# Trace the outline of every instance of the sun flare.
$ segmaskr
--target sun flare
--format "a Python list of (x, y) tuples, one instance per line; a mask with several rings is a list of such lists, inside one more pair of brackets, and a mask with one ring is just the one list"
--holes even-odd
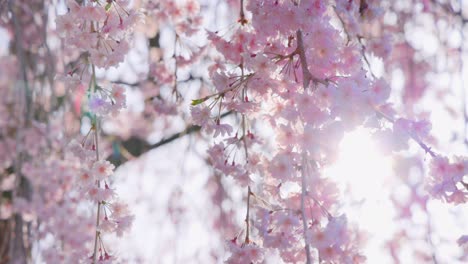
[(345, 135), (340, 145), (340, 151), (338, 159), (327, 171), (327, 175), (333, 178), (337, 181), (354, 197), (358, 199), (375, 199), (382, 195), (382, 188), (387, 180), (388, 180), (392, 170), (392, 165), (390, 157), (386, 156), (379, 150), (378, 145), (373, 139), (368, 129), (361, 128)]
[(366, 245), (365, 250), (369, 263), (375, 263), (382, 260), (381, 249), (385, 240), (391, 237), (394, 227), (394, 223), (392, 222), (394, 211), (390, 200), (388, 199), (390, 191), (388, 187), (392, 174), (392, 160), (390, 156), (385, 156), (379, 149), (379, 144), (373, 139), (369, 129), (360, 128), (345, 135), (340, 144), (339, 155), (337, 161), (325, 171), (326, 175), (338, 182), (343, 191), (344, 198), (343, 211), (347, 216), (351, 222), (359, 223), (359, 229), (369, 234), (373, 234)]

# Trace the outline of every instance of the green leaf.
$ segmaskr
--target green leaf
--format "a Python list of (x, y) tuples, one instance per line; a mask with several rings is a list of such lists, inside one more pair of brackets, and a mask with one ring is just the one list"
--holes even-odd
[(106, 11), (110, 11), (109, 10), (112, 6), (112, 2), (110, 2), (106, 4), (105, 9)]
[(194, 106), (198, 105), (204, 102), (209, 98), (207, 97), (203, 97), (205, 98), (197, 99), (192, 100), (192, 101), (191, 105)]

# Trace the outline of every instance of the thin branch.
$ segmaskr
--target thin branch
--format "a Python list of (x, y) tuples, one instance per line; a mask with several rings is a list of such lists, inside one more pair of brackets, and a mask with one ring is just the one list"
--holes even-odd
[(357, 36), (359, 44), (360, 44), (361, 48), (361, 53), (365, 62), (367, 66), (369, 71), (374, 79), (378, 79), (377, 78), (373, 71), (369, 60), (366, 54), (366, 47), (362, 41), (363, 37), (361, 36)]
[(248, 24), (246, 23), (248, 22), (247, 19), (245, 18), (244, 7), (244, 1), (242, 0), (240, 0), (240, 13), (238, 22), (242, 25)]
[[(246, 140), (246, 115), (244, 114), (242, 114), (242, 123), (241, 121), (242, 129), (242, 138), (244, 149), (246, 162), (248, 162), (248, 148)], [(246, 86), (243, 87), (241, 94), (241, 99), (244, 103), (246, 99)], [(241, 70), (241, 83), (243, 82), (244, 74), (244, 68), (242, 62), (240, 66)]]
[[(191, 133), (198, 132), (201, 128), (201, 127), (197, 125), (191, 125), (187, 127), (187, 128), (180, 132), (173, 134), (173, 135), (163, 139), (156, 143), (149, 146), (150, 149), (154, 149), (169, 143), (173, 141), (186, 135), (193, 134)], [(233, 113), (234, 112), (230, 111), (220, 115), (220, 118), (223, 118)]]
[(302, 32), (303, 31), (299, 30), (296, 32), (297, 40), (297, 52), (299, 56), (301, 62), (303, 77), (303, 85), (304, 89), (308, 88), (311, 80), (311, 75), (308, 69), (308, 66), (306, 58), (305, 53), (303, 42)]
[[(93, 255), (93, 264), (95, 264), (97, 260), (98, 239), (100, 235), (99, 227), (100, 221), (101, 201), (98, 201), (97, 208), (96, 227), (95, 237)], [(96, 123), (94, 128), (95, 136), (95, 141), (96, 147), (95, 145), (96, 153), (96, 161), (99, 161), (99, 154), (98, 135), (98, 123), (96, 119)], [(97, 187), (100, 188), (100, 182), (101, 181), (97, 180)]]
[[(197, 125), (188, 125), (185, 129), (179, 132), (175, 133), (170, 136), (166, 137), (155, 143), (150, 145), (145, 141), (141, 139), (134, 137), (124, 141), (117, 142), (121, 147), (125, 153), (119, 154), (114, 153), (109, 155), (107, 159), (111, 161), (116, 167), (127, 160), (122, 160), (122, 155), (125, 159), (126, 154), (130, 154), (132, 159), (137, 158), (142, 155), (148, 151), (159, 148), (176, 140), (190, 134), (200, 131), (201, 127)], [(128, 149), (127, 143), (130, 143), (132, 145), (139, 145), (139, 147), (133, 151)], [(226, 117), (230, 115), (235, 112), (230, 111), (224, 113), (220, 115), (220, 119)]]
[(301, 177), (302, 182), (301, 183), (302, 187), (301, 200), (301, 209), (303, 228), (303, 233), (305, 246), (306, 258), (306, 264), (310, 264), (312, 263), (311, 258), (310, 248), (309, 244), (307, 240), (307, 218), (305, 212), (305, 198), (307, 195), (307, 185), (306, 172), (305, 170), (307, 161), (306, 157), (306, 153), (304, 149), (302, 155)]
[(346, 45), (348, 45), (351, 41), (351, 37), (345, 25), (345, 21), (343, 19), (339, 14), (336, 8), (336, 6), (334, 6), (333, 9), (335, 13), (342, 25), (344, 31), (347, 37), (347, 41)]
[(250, 187), (249, 185), (248, 187), (247, 194), (247, 209), (245, 221), (246, 225), (246, 229), (245, 244), (249, 244), (250, 242), (249, 233), (250, 235), (250, 215), (249, 217), (250, 211), (250, 197), (252, 194)]
[[(119, 80), (111, 81), (111, 83), (116, 84), (124, 85), (132, 87), (138, 87), (144, 84), (145, 81), (148, 81), (154, 83), (152, 84), (157, 84), (157, 82), (151, 79), (147, 79), (145, 80), (131, 83), (123, 80)], [(178, 84), (187, 83), (191, 81), (199, 81), (204, 83), (208, 83), (207, 82), (203, 77), (197, 77), (190, 74), (188, 78), (184, 80), (178, 80), (177, 82)]]
[(177, 41), (180, 39), (176, 31), (175, 33), (174, 48), (174, 52), (172, 57), (174, 60), (174, 71), (173, 76), (174, 74), (174, 80), (172, 92), (176, 97), (176, 102), (181, 96), (178, 90), (177, 91), (178, 85), (178, 80), (177, 82), (178, 74), (177, 76), (178, 71), (177, 56), (176, 57), (177, 47)]
[[(425, 152), (430, 154), (432, 158), (435, 158), (437, 156), (435, 152), (427, 145), (423, 142), (417, 137), (408, 131), (406, 131), (409, 136), (422, 148)], [(387, 120), (392, 123), (396, 122), (390, 117), (385, 114), (384, 113), (377, 109), (375, 109), (377, 115)]]
[[(305, 212), (305, 197), (307, 196), (306, 175), (305, 169), (307, 160), (306, 156), (306, 152), (303, 148), (302, 152), (302, 156), (301, 177), (302, 181), (301, 186), (301, 208), (303, 227), (304, 247), (306, 255), (306, 264), (312, 264), (311, 257), (310, 248), (307, 237), (307, 220)], [(302, 34), (301, 30), (297, 30), (297, 51), (300, 57), (303, 74), (303, 85), (304, 91), (309, 86), (311, 78), (312, 78), (310, 73), (308, 69), (303, 43)]]
[[(99, 227), (100, 221), (101, 201), (98, 200), (97, 207), (96, 227), (93, 255), (93, 264), (96, 264), (97, 258), (98, 238), (99, 240), (100, 234)], [(98, 162), (100, 158), (99, 153), (99, 139), (98, 141), (99, 135), (99, 129), (98, 118), (96, 117), (93, 125), (94, 135), (95, 146), (96, 158), (96, 162)], [(95, 90), (97, 86), (96, 79), (95, 67), (96, 66), (92, 65), (92, 79), (91, 81), (93, 86), (89, 88)], [(98, 190), (100, 187), (100, 181), (98, 180), (97, 179), (96, 183)]]
[(305, 48), (304, 48), (302, 32), (301, 30), (297, 30), (296, 34), (297, 40), (297, 47), (294, 53), (292, 54), (298, 54), (300, 59), (303, 76), (303, 84), (304, 90), (308, 88), (311, 81), (315, 84), (320, 83), (326, 86), (328, 86), (328, 85), (330, 81), (328, 78), (323, 80), (312, 75), (309, 70), (305, 53)]
[[(464, 61), (463, 57), (464, 53), (464, 47), (463, 43), (465, 43), (464, 24), (465, 23), (462, 23), (460, 31), (460, 33), (462, 40), (459, 50), (460, 68), (460, 76), (461, 80), (460, 81), (462, 106), (463, 118), (463, 140), (464, 144), (468, 147), (468, 140), (467, 136), (468, 128), (468, 120), (466, 96), (465, 86), (464, 65)], [(463, 4), (461, 0), (459, 2), (460, 8), (460, 12), (462, 15), (463, 11)]]

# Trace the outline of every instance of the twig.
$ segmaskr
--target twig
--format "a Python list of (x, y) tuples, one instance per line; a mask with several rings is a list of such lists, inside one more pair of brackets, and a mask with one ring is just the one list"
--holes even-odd
[(297, 52), (299, 55), (300, 61), (301, 61), (303, 77), (303, 84), (305, 90), (309, 85), (311, 80), (311, 75), (308, 69), (308, 66), (305, 54), (304, 46), (303, 44), (302, 31), (298, 30), (296, 34), (297, 36)]
[[(305, 212), (305, 198), (307, 194), (306, 177), (305, 166), (306, 168), (306, 152), (303, 148), (302, 153), (301, 180), (302, 180), (301, 185), (301, 210), (303, 226), (303, 230), (304, 242), (305, 246), (304, 247), (306, 255), (306, 264), (311, 264), (311, 258), (310, 249), (307, 237), (307, 220)], [(300, 57), (303, 74), (303, 85), (304, 91), (308, 87), (311, 79), (311, 75), (308, 69), (303, 43), (302, 34), (301, 30), (297, 30), (297, 51)]]
[[(242, 123), (241, 121), (242, 129), (242, 139), (244, 147), (245, 157), (247, 163), (248, 161), (248, 150), (246, 138), (246, 115), (244, 114), (242, 114)], [(246, 87), (245, 85), (241, 92), (242, 101), (245, 102), (246, 98)], [(244, 71), (243, 64), (240, 65), (241, 71), (241, 79), (240, 81), (242, 84), (244, 76)]]
[(175, 33), (174, 48), (173, 58), (174, 60), (174, 80), (172, 93), (176, 95), (176, 100), (178, 100), (181, 96), (178, 90), (177, 91), (178, 86), (177, 77), (179, 76), (177, 75), (178, 69), (177, 58), (176, 54), (177, 46), (177, 42), (179, 38), (179, 37), (176, 31)]
[[(430, 154), (432, 158), (435, 158), (437, 156), (435, 152), (427, 145), (414, 135), (408, 131), (405, 132), (425, 151), (425, 152)], [(380, 116), (392, 123), (396, 122), (390, 117), (384, 114), (384, 113), (377, 109), (375, 109), (376, 113)]]
[[(98, 201), (97, 206), (96, 228), (94, 245), (93, 256), (93, 264), (96, 264), (97, 258), (98, 238), (99, 240), (100, 234), (99, 227), (100, 221), (101, 201)], [(99, 127), (97, 116), (95, 119), (95, 123), (93, 125), (96, 156), (96, 162), (98, 162), (100, 158), (99, 155), (99, 145), (98, 141)], [(92, 67), (92, 79), (91, 81), (93, 86), (89, 88), (91, 89), (91, 88), (95, 90), (97, 85), (96, 80), (95, 66), (93, 64)], [(98, 179), (96, 183), (98, 190), (100, 187), (100, 182)]]
[(248, 22), (247, 19), (245, 17), (244, 9), (244, 5), (243, 0), (240, 0), (240, 13), (238, 22), (242, 25), (248, 24), (246, 23)]
[(307, 187), (306, 172), (305, 170), (307, 161), (306, 157), (306, 153), (303, 149), (302, 157), (301, 176), (302, 184), (301, 201), (301, 209), (303, 228), (303, 233), (305, 246), (306, 258), (306, 264), (312, 264), (311, 259), (310, 248), (309, 244), (307, 240), (307, 220), (305, 212), (305, 198), (307, 195)]
[(360, 44), (361, 48), (361, 53), (363, 57), (364, 61), (365, 61), (369, 71), (374, 79), (378, 79), (377, 78), (373, 71), (369, 60), (366, 54), (366, 48), (363, 42), (362, 41), (363, 37), (361, 36), (357, 36), (359, 44)]
[(248, 187), (247, 204), (247, 209), (245, 221), (246, 223), (246, 229), (245, 244), (249, 244), (250, 242), (249, 234), (250, 228), (250, 216), (249, 218), (250, 210), (250, 197), (252, 193), (249, 185)]
[[(461, 85), (460, 83), (461, 89), (461, 96), (462, 104), (463, 120), (464, 124), (463, 125), (463, 139), (464, 145), (468, 147), (468, 140), (467, 136), (468, 128), (468, 117), (467, 110), (466, 94), (464, 84), (465, 86), (464, 67), (464, 61), (463, 57), (464, 49), (464, 45), (462, 44), (459, 49), (460, 65), (460, 75), (461, 81), (460, 79)], [(462, 40), (461, 44), (465, 42), (464, 26), (464, 23), (462, 23), (460, 32)], [(463, 14), (463, 4), (461, 0), (459, 0), (460, 9), (460, 13)]]
[[(101, 201), (98, 201), (97, 208), (96, 227), (95, 237), (93, 255), (93, 264), (96, 264), (97, 258), (98, 239), (100, 235), (99, 227), (100, 221)], [(95, 146), (96, 152), (96, 161), (99, 161), (99, 154), (98, 135), (98, 124), (97, 119), (95, 125), (94, 123), (95, 140), (96, 148)], [(100, 182), (101, 181), (97, 180), (97, 187), (100, 188)]]

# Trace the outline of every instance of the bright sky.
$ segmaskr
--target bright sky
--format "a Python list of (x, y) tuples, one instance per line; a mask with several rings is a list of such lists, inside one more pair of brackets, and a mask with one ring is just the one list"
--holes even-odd
[[(368, 239), (365, 253), (368, 258), (368, 263), (392, 263), (387, 251), (383, 255), (382, 248), (385, 240), (390, 239), (396, 230), (396, 224), (395, 220), (396, 212), (389, 198), (390, 191), (394, 191), (395, 186), (391, 184), (394, 177), (398, 177), (393, 170), (393, 162), (390, 156), (386, 156), (381, 153), (378, 146), (367, 129), (360, 128), (350, 133), (346, 134), (340, 145), (340, 154), (337, 162), (323, 173), (336, 180), (345, 191), (349, 187), (349, 192), (343, 209), (347, 214), (349, 220), (359, 224), (360, 229), (372, 235)], [(468, 211), (459, 206), (452, 206), (436, 201), (431, 201), (428, 206), (430, 214), (432, 227), (436, 233), (452, 245), (451, 247), (438, 247), (439, 237), (433, 237), (437, 249), (438, 259), (442, 263), (448, 263), (443, 261), (447, 256), (456, 254), (459, 250), (455, 243), (458, 238), (468, 230), (468, 224), (457, 220), (468, 219)], [(426, 224), (426, 219), (422, 212), (413, 208), (414, 215), (412, 220), (422, 226)], [(404, 196), (404, 188), (400, 194)], [(408, 264), (412, 262), (402, 262)], [(450, 262), (454, 264), (459, 262)]]
[(360, 228), (374, 235), (369, 241), (367, 251), (368, 263), (385, 263), (379, 248), (383, 240), (391, 237), (393, 230), (393, 224), (392, 219), (394, 214), (389, 200), (385, 198), (389, 193), (389, 189), (386, 188), (385, 181), (391, 177), (392, 165), (392, 159), (381, 154), (376, 143), (372, 138), (368, 130), (361, 128), (345, 135), (340, 145), (341, 148), (338, 160), (334, 165), (326, 170), (324, 174), (339, 182), (342, 188), (351, 192), (346, 194), (349, 198), (343, 210), (347, 213), (349, 220), (359, 224)]

